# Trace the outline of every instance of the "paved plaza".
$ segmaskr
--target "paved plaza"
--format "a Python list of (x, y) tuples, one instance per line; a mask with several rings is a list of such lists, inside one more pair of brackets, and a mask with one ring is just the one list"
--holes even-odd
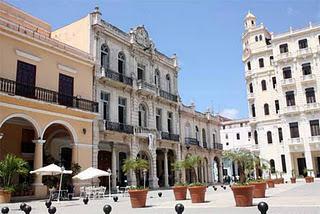
[[(214, 191), (212, 187), (207, 188), (206, 201), (208, 202), (201, 204), (192, 204), (190, 200), (175, 202), (172, 190), (164, 190), (150, 191), (148, 195), (147, 206), (146, 208), (132, 209), (130, 205), (129, 197), (119, 196), (119, 202), (113, 202), (113, 200), (108, 198), (89, 201), (89, 205), (84, 205), (82, 200), (64, 201), (59, 203), (54, 201), (53, 204), (57, 209), (56, 213), (65, 214), (82, 214), (103, 213), (102, 209), (105, 204), (110, 204), (112, 207), (112, 214), (119, 213), (149, 213), (156, 214), (175, 213), (174, 206), (178, 203), (184, 204), (186, 214), (191, 213), (221, 213), (240, 214), (238, 213), (250, 214), (259, 213), (256, 206), (245, 208), (239, 208), (235, 207), (232, 191), (229, 187), (224, 191), (219, 185), (218, 191)], [(254, 205), (258, 204), (261, 201), (266, 201), (269, 205), (269, 209), (268, 214), (281, 214), (285, 213), (292, 214), (320, 214), (320, 181), (318, 180), (312, 184), (307, 184), (302, 180), (294, 184), (285, 184), (277, 185), (276, 188), (267, 190), (267, 198), (261, 199), (254, 199)], [(44, 200), (26, 202), (33, 207), (31, 214), (43, 214), (48, 212), (44, 204)], [(19, 209), (19, 203), (6, 204), (10, 209), (10, 213), (22, 213)], [(159, 199), (158, 192), (163, 192), (163, 196)], [(6, 205), (1, 205), (2, 207)]]

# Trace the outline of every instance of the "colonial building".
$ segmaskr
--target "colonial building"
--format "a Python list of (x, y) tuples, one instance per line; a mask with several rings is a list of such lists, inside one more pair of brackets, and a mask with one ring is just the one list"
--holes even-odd
[[(3, 159), (6, 154), (11, 153), (24, 159), (29, 163), (32, 170), (54, 162), (62, 165), (69, 170), (73, 164), (79, 164), (83, 169), (92, 165), (92, 138), (93, 128), (92, 123), (98, 112), (98, 103), (93, 102), (93, 85), (92, 74), (94, 63), (89, 54), (51, 38), (51, 26), (47, 23), (32, 16), (0, 0), (0, 137), (0, 159)], [(17, 184), (27, 182), (27, 187), (33, 183), (36, 196), (42, 196), (47, 194), (47, 188), (42, 183), (41, 176), (36, 176), (35, 179), (29, 178), (25, 179), (16, 178)]]
[[(136, 184), (135, 178), (132, 174), (127, 177), (122, 171), (123, 159), (140, 157), (149, 160), (150, 168), (147, 175), (147, 185), (152, 188), (165, 187), (173, 185), (176, 177), (175, 173), (171, 168), (171, 164), (176, 160), (183, 158), (187, 155), (184, 144), (184, 134), (180, 135), (180, 120), (186, 121), (179, 113), (179, 97), (177, 83), (179, 68), (176, 55), (169, 57), (158, 51), (144, 26), (133, 27), (128, 33), (123, 31), (102, 19), (100, 11), (97, 9), (83, 18), (57, 30), (51, 34), (54, 38), (73, 46), (77, 47), (93, 55), (95, 63), (94, 80), (95, 99), (99, 102), (100, 107), (99, 118), (95, 122), (93, 145), (93, 165), (104, 170), (109, 168), (113, 171), (112, 182), (113, 187), (129, 184)], [(220, 147), (215, 149), (211, 146), (213, 142), (208, 140), (209, 148), (201, 148), (202, 144), (195, 149), (189, 150), (207, 157), (206, 168), (211, 166), (215, 151), (223, 149)], [(208, 168), (202, 178), (208, 182), (212, 181)], [(102, 180), (102, 185), (106, 184), (108, 180)], [(186, 115), (184, 109), (181, 115)], [(214, 130), (208, 130), (208, 135)], [(202, 118), (197, 120), (205, 120), (203, 115)], [(193, 120), (193, 116), (187, 116)]]
[(261, 157), (268, 160), (273, 171), (280, 171), (286, 173), (286, 177), (290, 177), (292, 170), (298, 175), (304, 175), (304, 168), (313, 169), (315, 175), (320, 177), (320, 139), (319, 116), (320, 118), (319, 92), (318, 88), (320, 79), (319, 74), (320, 27), (310, 23), (307, 27), (301, 29), (293, 30), (292, 28), (287, 32), (279, 34), (270, 33), (263, 24), (257, 25), (255, 16), (249, 12), (245, 18), (244, 23), (244, 32), (242, 36), (243, 50), (243, 55), (242, 59), (245, 66), (245, 74), (247, 86), (247, 94), (250, 116), (250, 124), (252, 131), (253, 140), (259, 148)]

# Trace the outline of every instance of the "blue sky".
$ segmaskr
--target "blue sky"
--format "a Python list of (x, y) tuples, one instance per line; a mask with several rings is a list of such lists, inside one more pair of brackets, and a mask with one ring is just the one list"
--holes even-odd
[(298, 28), (307, 25), (310, 21), (314, 23), (320, 22), (320, 0), (305, 0), (287, 1), (279, 0), (249, 1), (241, 0), (237, 1), (225, 0), (138, 0), (6, 0), (10, 3), (50, 23), (54, 29), (58, 28), (82, 17), (93, 10), (97, 4), (100, 8), (104, 19), (125, 31), (129, 31), (130, 28), (141, 24), (145, 25), (158, 50), (170, 56), (176, 52), (179, 58), (181, 69), (179, 76), (179, 91), (184, 103), (189, 104), (194, 100), (197, 110), (203, 111), (212, 106), (215, 113), (220, 113), (237, 118), (247, 117), (247, 104), (243, 65), (241, 61), (241, 35), (243, 31), (243, 18), (249, 9), (258, 18), (257, 23), (263, 22), (271, 32), (283, 32), (288, 31), (289, 27)]

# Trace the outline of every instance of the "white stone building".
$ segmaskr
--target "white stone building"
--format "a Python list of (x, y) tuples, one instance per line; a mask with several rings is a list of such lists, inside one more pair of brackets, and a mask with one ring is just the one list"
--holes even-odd
[[(179, 111), (180, 106), (177, 82), (179, 68), (176, 55), (169, 57), (158, 51), (150, 38), (144, 26), (135, 27), (128, 33), (121, 30), (102, 19), (100, 11), (97, 9), (83, 18), (53, 32), (52, 37), (92, 54), (95, 60), (95, 68), (93, 73), (95, 85), (95, 100), (100, 103), (98, 118), (95, 122), (95, 126), (93, 142), (93, 165), (101, 169), (112, 169), (112, 187), (129, 185), (136, 185), (135, 175), (131, 174), (127, 177), (122, 171), (123, 159), (140, 157), (149, 160), (150, 168), (147, 175), (147, 185), (152, 188), (167, 187), (174, 184), (175, 174), (170, 165), (176, 160), (184, 158), (185, 148), (181, 142)], [(107, 178), (99, 183), (107, 186)], [(205, 182), (213, 182), (209, 178)]]
[(288, 33), (276, 34), (270, 33), (263, 24), (257, 25), (255, 16), (249, 12), (246, 16), (244, 22), (244, 32), (242, 36), (243, 50), (243, 54), (242, 58), (245, 68), (245, 74), (247, 86), (247, 94), (251, 129), (253, 140), (259, 148), (260, 156), (270, 162), (271, 166), (275, 168), (275, 171), (284, 172), (287, 178), (291, 176), (292, 169), (298, 175), (303, 175), (304, 168), (313, 169), (316, 176), (320, 175), (320, 133), (319, 124), (320, 110), (319, 97), (320, 93), (318, 88), (320, 79), (319, 67), (320, 59), (320, 27), (311, 24), (303, 29), (292, 30), (291, 27)]

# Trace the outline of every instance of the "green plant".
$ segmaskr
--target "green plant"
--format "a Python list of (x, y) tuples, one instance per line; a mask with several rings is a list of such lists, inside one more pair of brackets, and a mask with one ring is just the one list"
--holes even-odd
[(292, 178), (296, 178), (296, 172), (293, 168), (291, 171)]
[[(137, 158), (136, 159), (132, 158), (133, 159), (125, 159), (125, 160), (122, 167), (124, 173), (128, 173), (132, 170), (135, 174), (137, 183), (139, 186), (140, 182), (140, 176), (138, 176), (141, 169), (142, 170), (146, 170), (149, 168), (149, 164), (148, 161), (143, 159)], [(133, 187), (131, 188), (140, 189), (140, 188), (138, 185), (137, 187)]]
[(4, 159), (5, 160), (0, 161), (0, 175), (2, 187), (6, 190), (10, 191), (14, 191), (13, 177), (21, 175), (24, 176), (28, 174), (29, 170), (28, 169), (28, 163), (24, 160), (23, 159), (11, 154), (7, 154)]
[(172, 168), (174, 171), (178, 171), (177, 181), (175, 185), (178, 186), (183, 186), (186, 184), (182, 183), (181, 179), (182, 177), (182, 169), (186, 168), (185, 167), (185, 161), (181, 160), (182, 161), (177, 161), (171, 164)]
[(184, 161), (184, 167), (187, 169), (189, 169), (193, 171), (192, 176), (192, 183), (197, 183), (199, 184), (198, 172), (197, 169), (199, 165), (201, 162), (202, 158), (200, 156), (192, 155), (190, 156), (188, 156)]
[(310, 169), (304, 168), (303, 172), (305, 175), (306, 176), (312, 176), (313, 169)]

